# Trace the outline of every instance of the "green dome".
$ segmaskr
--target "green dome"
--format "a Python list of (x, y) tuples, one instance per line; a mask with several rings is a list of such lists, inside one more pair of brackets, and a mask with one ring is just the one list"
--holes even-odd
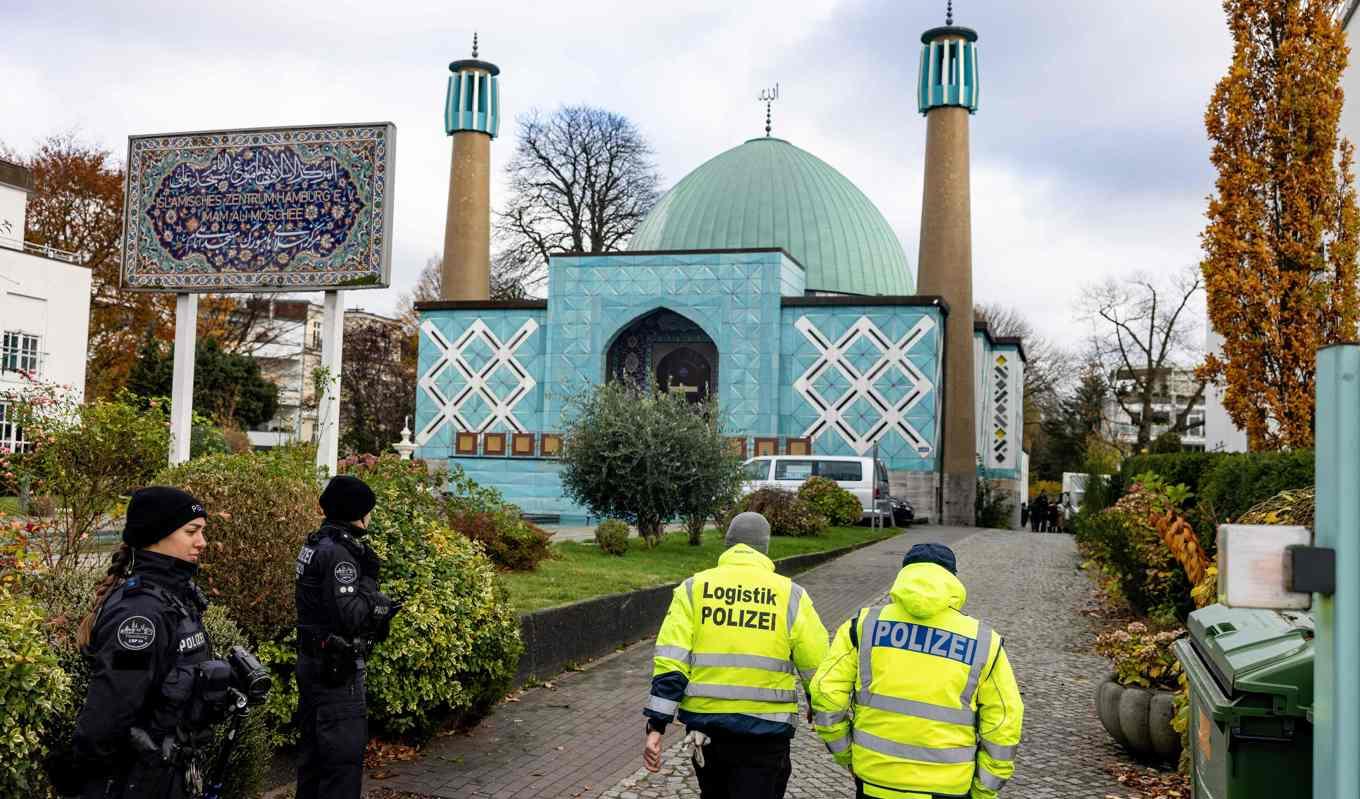
[(784, 140), (758, 137), (708, 160), (675, 185), (640, 224), (627, 249), (637, 251), (781, 247), (805, 267), (807, 290), (867, 295), (906, 295), (914, 293), (914, 277), (898, 238), (882, 214), (854, 184), (823, 161)]

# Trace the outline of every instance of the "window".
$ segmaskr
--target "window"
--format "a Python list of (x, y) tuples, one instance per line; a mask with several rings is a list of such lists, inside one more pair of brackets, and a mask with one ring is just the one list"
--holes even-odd
[(15, 331), (5, 331), (0, 342), (0, 371), (18, 372), (16, 371), (37, 372), (39, 367), (39, 336)]
[(857, 461), (836, 461), (825, 460), (817, 462), (816, 475), (840, 482), (859, 482), (863, 480), (863, 474), (862, 463)]
[(322, 345), (322, 322), (318, 320), (311, 321), (310, 336), (310, 346), (313, 348), (320, 348)]
[(744, 465), (743, 470), (745, 479), (749, 481), (767, 480), (769, 476), (770, 461), (758, 460)]
[(28, 450), (28, 443), (24, 440), (22, 431), (15, 420), (15, 412), (9, 404), (0, 402), (0, 452), (22, 452)]
[(813, 475), (813, 460), (778, 460), (775, 465), (775, 480), (802, 481)]

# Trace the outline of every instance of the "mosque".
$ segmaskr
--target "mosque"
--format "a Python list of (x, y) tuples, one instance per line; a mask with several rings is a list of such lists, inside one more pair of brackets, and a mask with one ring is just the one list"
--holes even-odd
[(452, 149), (441, 300), (421, 304), (416, 440), (419, 458), (456, 465), (530, 514), (569, 517), (585, 513), (563, 495), (559, 477), (565, 397), (606, 379), (653, 380), (696, 399), (716, 394), (733, 449), (747, 456), (778, 454), (877, 455), (889, 471), (892, 493), (911, 499), (919, 517), (949, 524), (972, 524), (977, 478), (984, 475), (1012, 494), (1016, 523), (1028, 465), (1022, 447), (1024, 349), (1020, 339), (996, 337), (973, 317), (968, 126), (979, 100), (977, 32), (953, 24), (952, 16), (922, 35), (916, 103), (927, 124), (918, 274), (914, 274), (902, 244), (875, 203), (835, 168), (789, 141), (768, 136), (751, 139), (708, 160), (675, 184), (643, 221), (623, 252), (552, 255), (546, 300), (490, 301), (490, 145), (499, 133), (500, 69), (476, 57), (451, 63), (444, 118)]

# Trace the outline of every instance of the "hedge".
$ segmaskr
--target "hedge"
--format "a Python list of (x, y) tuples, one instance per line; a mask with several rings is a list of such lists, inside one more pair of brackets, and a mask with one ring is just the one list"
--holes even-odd
[(1314, 453), (1310, 449), (1288, 452), (1230, 453), (1187, 453), (1132, 456), (1121, 465), (1120, 476), (1125, 489), (1131, 486), (1136, 475), (1149, 471), (1155, 472), (1171, 484), (1185, 484), (1207, 507), (1214, 519), (1221, 523), (1235, 519), (1254, 505), (1286, 490), (1310, 487), (1314, 482)]

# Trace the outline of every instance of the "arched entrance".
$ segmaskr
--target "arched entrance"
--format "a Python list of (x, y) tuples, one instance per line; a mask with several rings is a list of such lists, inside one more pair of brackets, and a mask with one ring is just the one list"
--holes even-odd
[(652, 386), (684, 395), (691, 402), (701, 402), (718, 390), (718, 349), (708, 335), (695, 323), (682, 315), (666, 309), (658, 309), (633, 321), (616, 336), (607, 353), (606, 366), (608, 380), (625, 380), (641, 387)]

